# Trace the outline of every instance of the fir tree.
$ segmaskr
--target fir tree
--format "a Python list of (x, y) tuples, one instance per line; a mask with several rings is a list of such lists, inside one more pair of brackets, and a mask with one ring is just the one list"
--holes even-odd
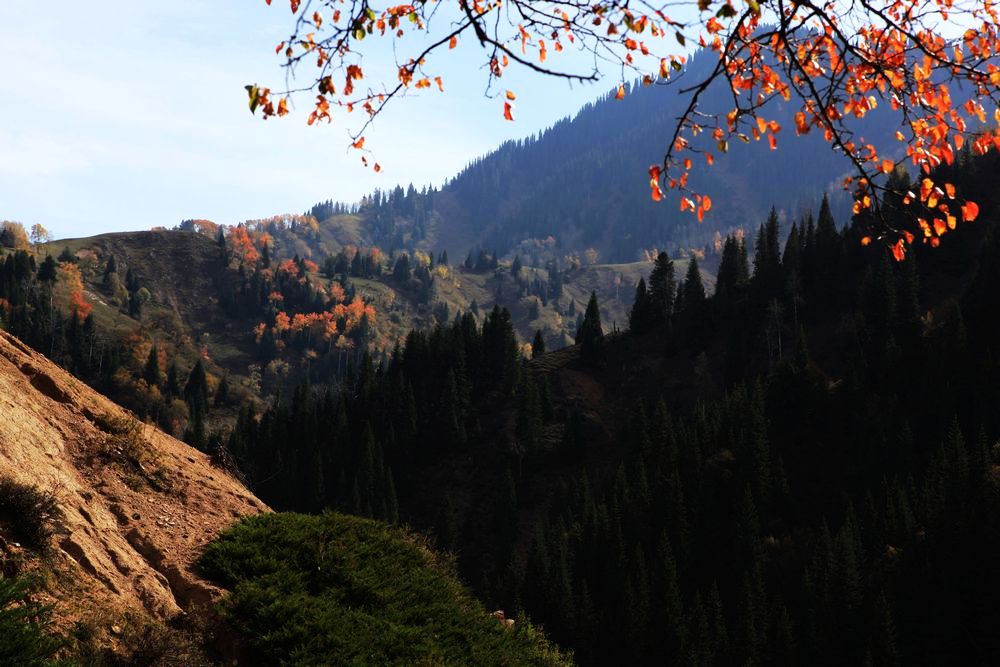
[(576, 343), (581, 346), (581, 355), (586, 361), (593, 363), (598, 359), (604, 340), (604, 336), (596, 293), (592, 291), (581, 326), (576, 336)]
[(532, 357), (535, 358), (539, 357), (545, 353), (545, 341), (541, 329), (537, 329), (532, 344)]
[(653, 322), (657, 325), (663, 325), (668, 323), (673, 313), (676, 286), (673, 262), (665, 252), (660, 252), (654, 262), (654, 267), (648, 284)]
[(159, 350), (155, 344), (151, 347), (143, 372), (143, 378), (151, 387), (160, 385), (161, 380), (159, 360)]
[(649, 330), (655, 323), (656, 315), (647, 287), (645, 279), (641, 277), (636, 287), (635, 295), (632, 307), (629, 314), (629, 329), (634, 332), (641, 333)]

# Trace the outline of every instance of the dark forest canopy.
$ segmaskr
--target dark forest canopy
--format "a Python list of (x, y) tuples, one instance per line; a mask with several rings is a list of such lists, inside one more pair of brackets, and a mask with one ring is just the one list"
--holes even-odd
[(996, 361), (1000, 324), (995, 275), (1000, 262), (1000, 233), (992, 190), (1000, 164), (994, 158), (965, 162), (945, 176), (990, 205), (982, 224), (960, 226), (948, 247), (919, 249), (897, 263), (881, 245), (862, 247), (858, 222), (839, 232), (827, 205), (784, 230), (772, 214), (752, 239), (726, 239), (714, 297), (706, 297), (696, 273), (675, 277), (668, 260), (658, 261), (633, 310), (633, 333), (609, 335), (590, 323), (577, 348), (543, 354), (531, 363), (519, 362), (506, 313), (495, 309), (481, 328), (467, 315), (427, 333), (414, 332), (384, 365), (365, 359), (339, 391), (303, 387), (259, 416), (245, 412), (228, 443), (261, 496), (276, 507), (314, 511), (326, 506), (423, 527), (458, 554), (461, 572), (492, 605), (526, 612), (582, 663), (681, 661), (700, 664), (986, 662), (997, 655), (995, 555), (1000, 547), (998, 488), (1000, 371)]

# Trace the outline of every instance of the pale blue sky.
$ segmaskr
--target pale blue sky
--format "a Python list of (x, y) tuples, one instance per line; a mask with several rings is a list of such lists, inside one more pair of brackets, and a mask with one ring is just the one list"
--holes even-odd
[(531, 134), (568, 115), (612, 86), (615, 81), (576, 87), (523, 72), (507, 71), (504, 83), (518, 91), (517, 123), (503, 121), (500, 100), (484, 98), (485, 77), (469, 45), (462, 46), (444, 68), (446, 93), (425, 93), (402, 101), (366, 135), (384, 169), (380, 175), (361, 167), (357, 153), (348, 151), (346, 118), (330, 126), (306, 127), (306, 99), (297, 115), (265, 122), (248, 114), (245, 83), (279, 83), (283, 76), (273, 52), (291, 25), (287, 3), (277, 2), (269, 9), (262, 0), (101, 0), (97, 2), (58, 0), (44, 3), (2, 2), (0, 8), (0, 218), (44, 225), (58, 237), (83, 236), (101, 232), (175, 225), (184, 218), (208, 218), (225, 224), (285, 212), (301, 212), (314, 202), (330, 198), (352, 202), (376, 187), (390, 187), (398, 183), (439, 184), (473, 158), (507, 139)]

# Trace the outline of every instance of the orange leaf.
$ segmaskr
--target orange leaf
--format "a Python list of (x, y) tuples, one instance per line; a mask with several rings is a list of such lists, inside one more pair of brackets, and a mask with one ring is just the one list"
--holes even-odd
[(366, 140), (363, 136), (356, 141), (352, 144), (353, 148), (358, 149), (362, 149)]
[(514, 121), (513, 112), (513, 106), (508, 102), (504, 102), (504, 118), (508, 121)]
[(615, 99), (620, 100), (624, 98), (625, 96), (625, 90), (624, 85), (620, 84), (617, 90), (615, 97)]
[(702, 196), (702, 205), (703, 209), (707, 212), (707, 211), (711, 210), (712, 204), (712, 199), (707, 195)]
[(961, 206), (963, 221), (970, 222), (974, 221), (978, 217), (979, 211), (978, 205), (974, 201), (969, 201)]
[(956, 193), (955, 186), (950, 183), (945, 183), (945, 190), (947, 195), (950, 199), (954, 199)]
[(860, 241), (862, 246), (867, 246), (871, 244), (872, 240), (873, 239), (869, 236), (863, 236)]
[(900, 238), (891, 248), (893, 256), (897, 261), (903, 261), (905, 258), (906, 249), (902, 238)]
[(510, 101), (515, 101), (516, 97), (515, 93), (507, 89), (506, 94), (506, 99)]
[(883, 159), (881, 165), (881, 169), (884, 174), (890, 174), (894, 168), (894, 162), (890, 159)]
[(449, 49), (454, 49), (457, 45), (458, 41), (457, 38), (458, 37), (453, 35), (450, 40), (449, 43)]

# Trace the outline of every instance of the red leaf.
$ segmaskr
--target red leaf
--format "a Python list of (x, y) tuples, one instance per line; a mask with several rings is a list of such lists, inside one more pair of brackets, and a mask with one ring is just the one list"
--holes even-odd
[(974, 201), (969, 201), (961, 206), (963, 221), (972, 222), (978, 217), (979, 211), (978, 205)]

